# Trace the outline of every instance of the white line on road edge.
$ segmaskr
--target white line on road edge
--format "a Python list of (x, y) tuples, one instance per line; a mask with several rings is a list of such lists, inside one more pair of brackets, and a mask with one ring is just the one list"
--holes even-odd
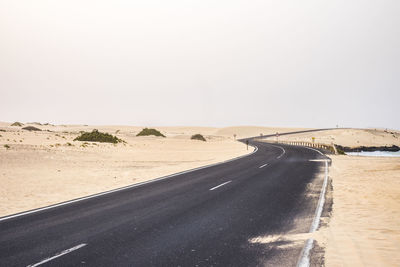
[(231, 182), (232, 181), (228, 181), (228, 182), (223, 183), (208, 190), (212, 190), (211, 191), (220, 187)]
[(244, 155), (231, 159), (225, 161), (204, 166), (188, 170), (165, 176), (153, 179), (148, 181), (142, 182), (127, 186), (107, 191), (95, 194), (80, 198), (75, 199), (44, 207), (32, 210), (11, 215), (3, 217), (0, 217), (0, 222), (13, 218), (22, 216), (42, 211), (49, 209), (66, 205), (84, 200), (89, 199), (108, 194), (132, 188), (137, 187), (150, 183), (166, 179), (180, 175), (211, 167), (219, 165), (233, 161), (252, 155), (258, 151), (258, 147), (254, 145), (248, 145), (254, 147), (254, 151), (248, 154)]
[(83, 244), (78, 245), (74, 247), (67, 249), (59, 253), (52, 257), (47, 258), (37, 263), (30, 265), (26, 266), (29, 267), (33, 267), (41, 265), (54, 259), (62, 256), (72, 252), (81, 248), (87, 245), (88, 244), (83, 243)]
[(279, 148), (283, 151), (282, 152), (277, 158), (278, 159), (280, 159), (286, 152), (284, 148), (282, 147), (270, 144), (268, 145)]
[[(325, 175), (317, 207), (313, 221), (310, 228), (309, 233), (312, 233), (316, 231), (319, 225), (320, 219), (325, 201), (325, 194), (327, 186), (328, 178), (328, 160), (325, 160)], [(309, 267), (310, 265), (310, 252), (313, 246), (314, 241), (313, 238), (309, 238), (311, 239), (308, 239), (302, 251), (298, 262), (297, 267)]]
[(265, 164), (260, 166), (259, 168), (262, 168), (268, 165), (268, 163)]
[(321, 191), (317, 208), (314, 219), (309, 232), (311, 233), (316, 231), (319, 225), (319, 223), (323, 208), (325, 200), (325, 194), (327, 185), (328, 175), (328, 162), (326, 159), (325, 164), (325, 175), (322, 187), (322, 191)]
[(308, 147), (304, 147), (310, 150), (316, 151), (317, 152), (323, 156), (325, 156), (325, 154), (324, 154), (320, 151), (316, 149)]

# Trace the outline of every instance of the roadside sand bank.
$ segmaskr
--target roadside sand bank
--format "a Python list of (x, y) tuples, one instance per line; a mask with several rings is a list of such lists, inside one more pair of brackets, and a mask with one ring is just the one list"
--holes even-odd
[(327, 266), (398, 266), (400, 258), (400, 158), (377, 158), (346, 156), (332, 156), (333, 161), (330, 173), (333, 185), (333, 207), (332, 216), (327, 228), (322, 228), (320, 232), (326, 251), (325, 257)]

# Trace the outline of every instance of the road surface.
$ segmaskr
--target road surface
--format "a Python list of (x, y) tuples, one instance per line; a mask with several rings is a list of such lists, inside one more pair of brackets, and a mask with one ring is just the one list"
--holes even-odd
[(265, 265), (296, 266), (305, 244), (294, 244), (278, 242), (263, 243), (250, 242), (258, 237), (302, 233), (308, 232), (315, 216), (323, 180), (320, 175), (324, 167), (324, 162), (311, 160), (327, 158), (317, 151), (302, 147), (265, 143), (250, 139), (250, 144), (256, 146), (257, 150), (252, 154), (235, 160), (162, 179), (153, 182), (74, 202), (9, 218), (0, 218), (0, 266), (260, 266)]

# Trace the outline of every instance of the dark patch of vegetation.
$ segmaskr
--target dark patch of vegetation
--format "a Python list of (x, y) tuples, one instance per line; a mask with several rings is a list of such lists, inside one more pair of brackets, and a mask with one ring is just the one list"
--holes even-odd
[(3, 146), (7, 149), (9, 149), (11, 147), (7, 144), (6, 144)]
[(22, 128), (22, 129), (30, 131), (40, 131), (42, 130), (38, 128), (33, 126), (29, 126)]
[(345, 150), (344, 152), (341, 148), (337, 147), (336, 148), (339, 155), (346, 155)]
[(194, 140), (206, 141), (206, 140), (203, 135), (199, 134), (194, 134), (196, 135), (192, 135), (191, 139)]
[(149, 128), (144, 128), (141, 132), (136, 135), (139, 136), (148, 136), (152, 135), (156, 136), (165, 137), (161, 132), (155, 129)]
[(67, 142), (66, 145), (69, 146), (74, 146), (69, 142)]
[(99, 132), (97, 129), (95, 129), (91, 132), (85, 132), (81, 133), (81, 135), (75, 138), (74, 141), (81, 141), (100, 142), (113, 143), (115, 144), (121, 142), (126, 142), (110, 134), (106, 133)]
[(353, 147), (348, 147), (337, 145), (336, 146), (339, 152), (339, 149), (343, 151), (344, 152), (359, 152), (364, 151), (368, 152), (379, 151), (383, 151), (396, 152), (400, 150), (400, 147), (396, 146), (397, 145), (387, 146), (381, 146), (379, 147), (375, 146), (365, 147), (367, 146)]
[(6, 132), (6, 130), (2, 129), (0, 129), (1, 132)]
[(23, 123), (17, 122), (15, 122), (10, 125), (12, 126), (19, 126), (19, 127), (23, 126)]

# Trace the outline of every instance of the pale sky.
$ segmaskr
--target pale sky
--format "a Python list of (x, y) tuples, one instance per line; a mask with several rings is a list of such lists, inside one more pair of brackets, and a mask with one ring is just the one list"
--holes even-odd
[(245, 1), (223, 0), (98, 1), (80, 0), (34, 1), (0, 0), (0, 121), (8, 121), (93, 124), (222, 126), (237, 125), (322, 127), (346, 126), (351, 127), (380, 127), (400, 129), (400, 0), (379, 0), (291, 1), (281, 0)]

